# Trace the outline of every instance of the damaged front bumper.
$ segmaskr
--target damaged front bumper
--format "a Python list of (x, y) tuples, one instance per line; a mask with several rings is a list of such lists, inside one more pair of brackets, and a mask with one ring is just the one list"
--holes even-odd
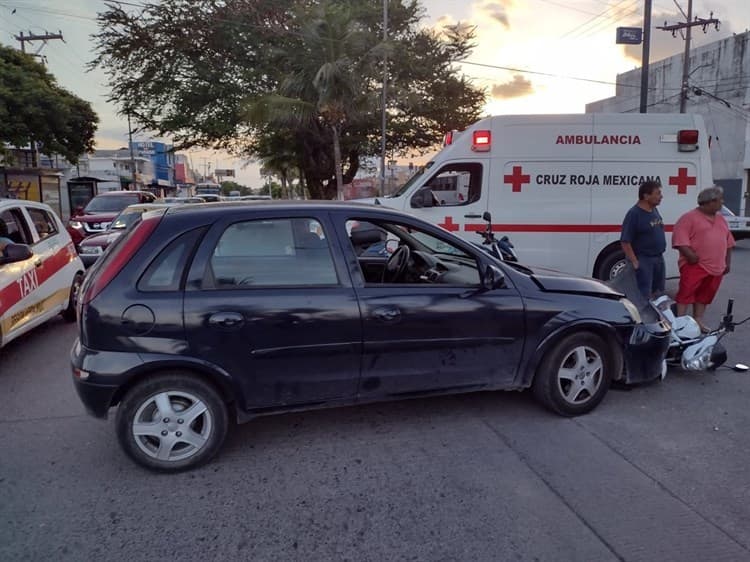
[(655, 323), (639, 323), (632, 326), (629, 334), (624, 334), (625, 345), (623, 350), (624, 362), (624, 375), (622, 381), (628, 384), (635, 384), (649, 382), (661, 377), (665, 366), (665, 362), (671, 339), (671, 328), (666, 322), (660, 321)]

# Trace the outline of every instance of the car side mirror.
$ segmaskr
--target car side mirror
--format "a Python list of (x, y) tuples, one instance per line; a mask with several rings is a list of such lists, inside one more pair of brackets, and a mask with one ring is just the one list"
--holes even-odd
[(481, 284), (483, 289), (488, 291), (499, 288), (503, 288), (506, 286), (505, 281), (505, 277), (502, 271), (496, 265), (488, 264), (485, 268), (482, 277)]
[(3, 250), (0, 260), (0, 264), (14, 263), (27, 260), (33, 256), (33, 252), (29, 246), (24, 244), (7, 244)]
[(491, 214), (489, 211), (485, 211), (482, 216), (483, 220), (487, 222), (491, 222), (492, 218)]

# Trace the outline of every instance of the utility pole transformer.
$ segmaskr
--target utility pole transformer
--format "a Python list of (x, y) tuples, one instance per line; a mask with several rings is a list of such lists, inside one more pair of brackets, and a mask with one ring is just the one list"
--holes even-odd
[(674, 38), (679, 30), (685, 29), (685, 44), (682, 79), (680, 97), (680, 113), (686, 113), (686, 108), (687, 96), (689, 89), (688, 81), (689, 77), (690, 63), (689, 57), (691, 36), (691, 29), (696, 26), (701, 26), (705, 33), (709, 25), (713, 25), (718, 31), (720, 22), (718, 19), (713, 18), (713, 11), (708, 19), (696, 17), (693, 21), (692, 10), (692, 0), (688, 0), (688, 11), (686, 15), (686, 22), (677, 24), (669, 25), (665, 22), (665, 25), (657, 28), (666, 31), (671, 31)]

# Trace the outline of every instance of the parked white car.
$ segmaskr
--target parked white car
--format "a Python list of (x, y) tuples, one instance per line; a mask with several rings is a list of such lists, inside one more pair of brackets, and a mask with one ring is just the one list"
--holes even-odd
[(730, 230), (736, 240), (741, 240), (750, 238), (750, 217), (744, 217), (735, 215), (732, 211), (725, 206), (722, 206), (721, 212), (728, 224)]
[(68, 322), (76, 321), (76, 302), (78, 291), (84, 277), (84, 268), (69, 234), (60, 219), (48, 205), (31, 201), (11, 199), (0, 199), (0, 348), (17, 337), (59, 314)]

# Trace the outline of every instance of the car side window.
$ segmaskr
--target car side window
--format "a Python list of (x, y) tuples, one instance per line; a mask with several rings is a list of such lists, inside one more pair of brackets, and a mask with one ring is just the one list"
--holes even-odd
[(42, 209), (32, 208), (27, 208), (27, 211), (36, 230), (39, 236), (40, 241), (44, 240), (58, 233), (58, 229), (55, 220), (50, 214), (50, 213)]
[(11, 208), (0, 213), (0, 238), (6, 238), (13, 243), (20, 244), (30, 244), (32, 240), (24, 217), (19, 208)]
[(410, 285), (446, 285), (474, 287), (480, 284), (479, 264), (475, 256), (465, 251), (450, 241), (410, 225), (388, 222), (356, 220), (348, 220), (346, 226), (352, 249), (357, 257), (363, 279), (367, 285), (387, 284)]
[[(482, 165), (478, 163), (452, 163), (444, 166), (435, 172), (420, 191), (429, 191), (432, 195), (432, 206), (456, 206), (467, 205), (477, 201), (481, 198), (482, 180)], [(416, 196), (411, 203), (412, 208), (425, 206), (422, 198)]]
[(183, 234), (168, 244), (151, 263), (138, 282), (137, 289), (145, 292), (156, 291), (176, 291), (180, 289), (187, 264), (199, 239), (206, 229), (196, 229)]
[(255, 286), (338, 285), (338, 279), (327, 238), (321, 224), (313, 218), (281, 218), (238, 222), (231, 225), (224, 231), (211, 256), (208, 279), (204, 285), (219, 289), (247, 288)]

